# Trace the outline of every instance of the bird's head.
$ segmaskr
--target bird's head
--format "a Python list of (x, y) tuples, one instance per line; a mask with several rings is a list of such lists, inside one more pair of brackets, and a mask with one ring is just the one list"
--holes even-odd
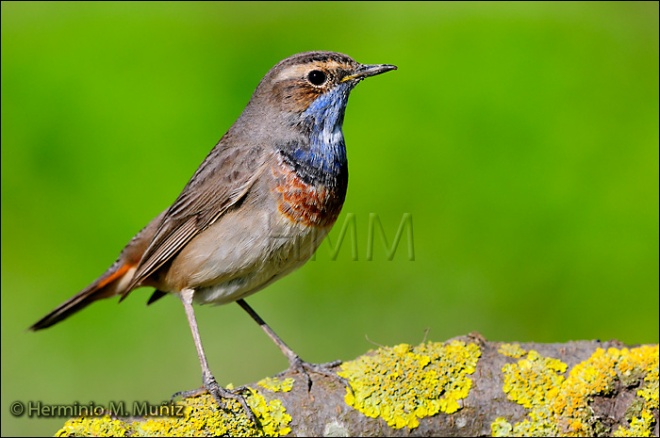
[(396, 69), (396, 66), (387, 64), (360, 64), (348, 56), (340, 53), (319, 51), (296, 54), (281, 61), (270, 70), (259, 84), (251, 100), (251, 104), (288, 114), (311, 116), (318, 121), (327, 117), (342, 118), (350, 91), (363, 79), (372, 76)]

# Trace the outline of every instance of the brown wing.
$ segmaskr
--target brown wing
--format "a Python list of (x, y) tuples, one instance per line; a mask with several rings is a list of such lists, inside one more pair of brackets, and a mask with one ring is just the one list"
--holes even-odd
[(176, 255), (197, 235), (211, 225), (233, 205), (245, 196), (265, 167), (264, 150), (260, 147), (243, 147), (239, 145), (228, 146), (229, 132), (209, 154), (174, 203), (167, 211), (154, 237), (139, 263), (134, 276), (124, 296)]

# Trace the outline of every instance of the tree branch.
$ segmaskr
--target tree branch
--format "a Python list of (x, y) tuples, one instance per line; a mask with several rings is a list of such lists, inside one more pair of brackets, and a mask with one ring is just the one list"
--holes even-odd
[(324, 375), (311, 375), (312, 387), (308, 390), (305, 378), (286, 372), (275, 378), (268, 378), (251, 385), (245, 395), (260, 424), (257, 428), (250, 422), (238, 403), (232, 400), (221, 410), (208, 394), (157, 407), (133, 406), (104, 416), (69, 419), (57, 436), (149, 435), (172, 436), (262, 435), (325, 436), (560, 436), (658, 436), (658, 345), (627, 347), (618, 342), (579, 341), (562, 344), (513, 344), (486, 342), (478, 333), (441, 343), (427, 342), (414, 347), (405, 344), (380, 348), (339, 366), (336, 371), (350, 382), (353, 391), (348, 391), (339, 380)]

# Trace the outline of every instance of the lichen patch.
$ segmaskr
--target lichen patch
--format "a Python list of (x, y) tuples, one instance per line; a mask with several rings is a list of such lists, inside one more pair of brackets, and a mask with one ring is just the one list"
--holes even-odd
[(459, 340), (446, 344), (430, 342), (413, 347), (407, 344), (380, 348), (343, 365), (339, 375), (349, 380), (352, 390), (347, 389), (345, 402), (369, 417), (384, 419), (390, 427), (397, 429), (405, 427), (414, 428), (419, 425), (419, 419), (435, 415), (440, 412), (451, 414), (461, 408), (462, 400), (467, 397), (472, 386), (471, 374), (475, 372), (477, 361), (481, 354), (479, 346), (473, 343), (467, 344)]

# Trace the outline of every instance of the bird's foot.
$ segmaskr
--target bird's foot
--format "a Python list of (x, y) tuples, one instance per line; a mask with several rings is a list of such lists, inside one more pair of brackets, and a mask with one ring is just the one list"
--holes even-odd
[(352, 389), (348, 380), (340, 376), (334, 371), (331, 369), (338, 367), (343, 362), (340, 360), (336, 360), (331, 362), (320, 364), (315, 364), (304, 361), (299, 356), (294, 356), (290, 361), (289, 369), (279, 374), (282, 375), (289, 372), (297, 373), (305, 377), (308, 391), (311, 390), (312, 384), (312, 380), (309, 373), (314, 373), (323, 375), (334, 379), (340, 382), (340, 383), (351, 391)]
[(199, 388), (187, 391), (181, 391), (174, 394), (171, 398), (179, 397), (186, 398), (193, 397), (197, 397), (206, 393), (211, 394), (220, 408), (225, 408), (226, 406), (223, 399), (232, 399), (239, 402), (247, 416), (257, 427), (259, 423), (258, 423), (255, 415), (247, 403), (244, 396), (240, 394), (248, 389), (244, 386), (233, 390), (226, 389), (220, 386), (212, 375), (204, 375), (203, 380), (204, 386)]

